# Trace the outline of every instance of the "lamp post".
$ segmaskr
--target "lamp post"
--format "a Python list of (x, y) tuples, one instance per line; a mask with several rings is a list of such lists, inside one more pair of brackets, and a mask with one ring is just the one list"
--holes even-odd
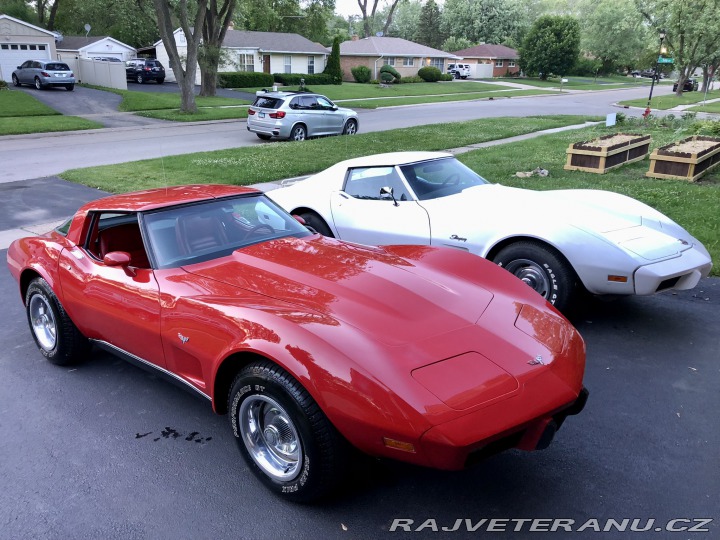
[(666, 36), (665, 30), (660, 30), (659, 35), (660, 44), (658, 56), (656, 63), (655, 69), (653, 74), (649, 96), (646, 109), (643, 115), (646, 118), (651, 112), (650, 106), (655, 82), (659, 77), (658, 71), (659, 69), (660, 54), (662, 54), (663, 42)]

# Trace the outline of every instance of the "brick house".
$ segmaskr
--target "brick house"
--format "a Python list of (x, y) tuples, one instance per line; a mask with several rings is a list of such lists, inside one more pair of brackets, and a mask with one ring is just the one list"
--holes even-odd
[(518, 74), (520, 70), (517, 62), (519, 57), (518, 53), (515, 49), (502, 45), (481, 44), (473, 47), (457, 51), (452, 54), (462, 58), (464, 62), (470, 64), (472, 75), (479, 71), (485, 72), (487, 68), (483, 70), (475, 66), (483, 65), (492, 65), (492, 77), (497, 77), (510, 76)]
[(416, 76), (419, 69), (426, 66), (435, 66), (444, 74), (448, 63), (458, 59), (455, 55), (403, 39), (391, 37), (372, 37), (360, 39), (353, 35), (353, 39), (340, 44), (340, 61), (344, 81), (353, 81), (351, 69), (361, 65), (368, 67), (374, 79), (379, 79), (379, 69), (385, 64), (389, 65), (399, 72), (401, 76)]

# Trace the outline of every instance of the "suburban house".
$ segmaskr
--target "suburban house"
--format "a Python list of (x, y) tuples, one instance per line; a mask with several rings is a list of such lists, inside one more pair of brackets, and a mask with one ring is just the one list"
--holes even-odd
[(471, 77), (476, 78), (484, 78), (510, 76), (517, 74), (520, 70), (517, 62), (519, 56), (516, 50), (502, 45), (481, 44), (476, 46), (452, 53), (462, 58), (464, 63), (469, 63), (471, 70)]
[(4, 14), (0, 14), (0, 79), (8, 82), (12, 81), (12, 72), (21, 64), (27, 60), (43, 60), (56, 59), (56, 40), (58, 36), (53, 32), (44, 29)]
[(361, 65), (369, 68), (374, 79), (379, 79), (379, 69), (385, 64), (389, 65), (399, 72), (401, 76), (412, 76), (417, 75), (419, 69), (426, 66), (434, 66), (445, 74), (447, 63), (460, 59), (456, 55), (412, 42), (401, 38), (389, 37), (371, 37), (360, 39), (353, 35), (353, 39), (340, 44), (340, 60), (344, 81), (353, 81), (351, 69)]
[[(321, 45), (311, 41), (298, 34), (290, 33), (244, 31), (228, 29), (222, 47), (225, 54), (219, 67), (219, 72), (228, 72), (243, 71), (273, 73), (303, 73), (307, 74), (320, 73), (324, 70), (329, 51)], [(175, 78), (170, 67), (168, 53), (161, 39), (154, 44), (157, 58), (166, 68), (167, 80), (174, 82)], [(182, 28), (173, 32), (180, 56), (186, 56), (187, 42)], [(200, 83), (199, 68), (196, 75), (196, 84)]]
[(115, 58), (123, 62), (129, 59), (135, 58), (137, 53), (136, 49), (111, 37), (105, 36), (63, 36), (62, 40), (58, 42), (56, 46), (57, 52), (57, 58), (62, 60), (82, 58), (88, 59), (97, 58)]

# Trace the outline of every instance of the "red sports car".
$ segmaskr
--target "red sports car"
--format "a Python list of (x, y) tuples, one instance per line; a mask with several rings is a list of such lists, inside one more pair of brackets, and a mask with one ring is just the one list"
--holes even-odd
[(83, 358), (92, 344), (161, 374), (210, 400), (216, 413), (227, 413), (241, 452), (249, 466), (270, 489), (294, 501), (310, 501), (327, 493), (342, 477), (351, 445), (368, 454), (444, 469), (460, 469), (486, 455), (509, 448), (532, 450), (546, 447), (566, 417), (581, 411), (588, 395), (582, 384), (585, 359), (584, 341), (570, 323), (531, 288), (493, 263), (459, 250), (421, 246), (367, 247), (314, 234), (257, 190), (227, 186), (195, 185), (117, 195), (86, 204), (66, 223), (46, 235), (16, 240), (8, 250), (8, 264), (25, 304), (31, 332), (43, 356), (61, 366)]

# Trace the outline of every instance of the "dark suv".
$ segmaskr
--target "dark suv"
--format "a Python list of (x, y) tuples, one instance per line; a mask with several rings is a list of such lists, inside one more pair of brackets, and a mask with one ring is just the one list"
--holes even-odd
[(165, 70), (163, 66), (158, 60), (152, 59), (133, 59), (125, 62), (126, 66), (126, 76), (127, 80), (133, 80), (140, 84), (153, 80), (160, 84), (164, 83), (165, 77)]

